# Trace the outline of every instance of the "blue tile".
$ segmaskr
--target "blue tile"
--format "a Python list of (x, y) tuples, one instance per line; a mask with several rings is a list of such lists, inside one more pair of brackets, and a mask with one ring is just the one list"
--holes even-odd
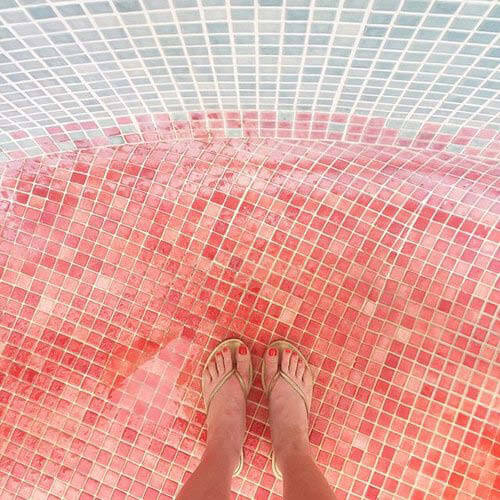
[(52, 8), (48, 6), (38, 6), (40, 7), (35, 7), (27, 8), (28, 13), (36, 20), (41, 19), (46, 19), (50, 18), (57, 17), (56, 14)]
[(300, 21), (307, 20), (309, 16), (309, 10), (303, 9), (286, 9), (286, 20), (289, 21)]
[(109, 2), (99, 1), (100, 2), (85, 3), (85, 8), (89, 10), (90, 13), (95, 14), (100, 14), (112, 12), (112, 10), (111, 6)]
[(2, 0), (2, 2), (0, 4), (0, 10), (13, 8), (18, 6), (15, 0)]
[(492, 2), (482, 3), (466, 3), (464, 2), (460, 10), (460, 15), (477, 16), (482, 16), (491, 6)]
[(429, 0), (406, 0), (403, 2), (402, 9), (400, 10), (404, 11), (420, 13), (427, 11), (429, 4)]
[(392, 28), (389, 33), (389, 37), (400, 38), (405, 39), (409, 39), (413, 36), (414, 30), (410, 28)]
[(495, 18), (500, 19), (500, 4), (497, 3), (491, 11), (489, 12), (488, 17), (491, 18)]
[(174, 6), (174, 8), (178, 9), (193, 8), (198, 8), (196, 0), (172, 0), (172, 2)]
[(387, 30), (387, 28), (372, 26), (366, 26), (364, 30), (364, 35), (372, 37), (382, 37), (386, 34)]
[(80, 5), (76, 4), (71, 4), (73, 5), (68, 5), (58, 6), (57, 9), (61, 15), (66, 16), (73, 16), (84, 15), (84, 12)]
[[(362, 12), (342, 12), (340, 16), (340, 21), (345, 22), (350, 22), (361, 23), (363, 19), (364, 16)], [(371, 20), (370, 23), (372, 22)]]
[(367, 0), (345, 0), (344, 3), (344, 8), (355, 9), (365, 9), (369, 7), (369, 1)]
[(131, 12), (143, 10), (138, 0), (113, 0), (113, 4), (114, 4), (118, 12)]
[(229, 28), (227, 23), (206, 23), (206, 26), (208, 33), (227, 33), (229, 32)]
[(459, 7), (460, 7), (461, 3), (457, 1), (456, 2), (444, 1), (439, 0), (434, 2), (430, 11), (431, 13), (442, 14), (452, 14), (456, 12)]
[(250, 9), (231, 9), (231, 18), (233, 21), (248, 20), (253, 20), (255, 15), (254, 11)]
[(450, 30), (446, 32), (443, 35), (442, 39), (448, 41), (458, 42), (462, 42), (466, 40), (468, 38), (469, 34), (466, 32), (452, 31)]
[(478, 29), (479, 31), (493, 33), (498, 35), (500, 32), (500, 20), (493, 20), (487, 19), (480, 24)]

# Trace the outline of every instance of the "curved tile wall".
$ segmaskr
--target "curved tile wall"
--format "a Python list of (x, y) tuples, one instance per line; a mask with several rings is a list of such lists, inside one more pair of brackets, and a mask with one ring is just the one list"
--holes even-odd
[(77, 141), (110, 135), (133, 133), (142, 124), (134, 117), (170, 113), (173, 120), (190, 120), (192, 112), (232, 112), (228, 118), (205, 124), (229, 137), (239, 136), (244, 111), (275, 112), (276, 118), (263, 117), (263, 121), (302, 122), (301, 113), (317, 113), (314, 121), (327, 122), (325, 133), (344, 133), (345, 114), (350, 116), (353, 124), (370, 136), (372, 127), (394, 129), (411, 143), (420, 134), (437, 134), (462, 139), (447, 146), (449, 152), (461, 152), (465, 140), (481, 150), (498, 135), (498, 76), (500, 5), (492, 1), (404, 0), (85, 0), (80, 2), (32, 0), (3, 0), (0, 9), (0, 45), (2, 49), (0, 91), (0, 150), (5, 155), (20, 149), (32, 157), (46, 151), (40, 143), (46, 135), (53, 136), (63, 152)]

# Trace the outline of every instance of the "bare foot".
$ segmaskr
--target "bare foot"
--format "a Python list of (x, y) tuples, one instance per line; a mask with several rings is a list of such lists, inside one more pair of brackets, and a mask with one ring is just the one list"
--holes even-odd
[[(207, 420), (208, 431), (207, 436), (207, 447), (213, 447), (218, 450), (224, 450), (236, 469), (238, 463), (245, 432), (246, 398), (240, 383), (233, 373), (216, 393), (209, 405)], [(208, 396), (226, 373), (232, 370), (234, 366), (230, 348), (226, 346), (219, 351), (203, 373), (204, 397)], [(248, 350), (245, 346), (240, 345), (235, 354), (236, 362), (236, 368), (245, 383), (248, 379), (251, 360)]]
[[(309, 454), (308, 419), (306, 407), (303, 400), (297, 392), (284, 378), (280, 377), (271, 391), (269, 405), (271, 433), (274, 452), (278, 467), (283, 471), (283, 463), (286, 462), (288, 456), (300, 453)], [(281, 363), (281, 370), (294, 380), (297, 385), (303, 389), (306, 399), (310, 403), (312, 396), (313, 379), (310, 370), (306, 370), (303, 362), (298, 355), (289, 349), (285, 349), (281, 355), (275, 347), (266, 351), (264, 362), (266, 363), (266, 378), (264, 382), (267, 387)]]

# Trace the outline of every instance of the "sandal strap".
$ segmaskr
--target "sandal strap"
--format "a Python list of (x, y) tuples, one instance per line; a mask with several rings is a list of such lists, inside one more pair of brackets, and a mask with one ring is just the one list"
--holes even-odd
[(273, 376), (268, 386), (265, 390), (266, 395), (269, 397), (275, 385), (279, 379), (280, 377), (280, 370), (278, 370)]
[(308, 404), (302, 389), (296, 384), (294, 380), (285, 373), (280, 370), (275, 373), (275, 374), (272, 378), (266, 392), (270, 396), (273, 389), (279, 379), (280, 378), (284, 378), (286, 382), (290, 384), (292, 388), (296, 391), (303, 401), (305, 405), (307, 414), (309, 414), (309, 409)]
[(248, 394), (248, 387), (244, 382), (240, 373), (234, 368), (231, 371), (227, 372), (212, 390), (210, 394), (207, 399), (207, 414), (210, 405), (213, 399), (217, 393), (229, 378), (233, 375), (235, 375), (240, 384), (242, 389), (245, 396)]

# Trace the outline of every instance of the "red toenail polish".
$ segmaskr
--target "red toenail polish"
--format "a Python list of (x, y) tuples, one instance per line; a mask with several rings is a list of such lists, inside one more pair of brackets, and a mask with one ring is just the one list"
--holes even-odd
[(278, 351), (274, 348), (271, 348), (269, 351), (269, 356), (273, 357), (276, 356), (277, 352)]
[(243, 355), (247, 353), (247, 349), (246, 346), (242, 345), (239, 348), (239, 352), (242, 356)]
[(291, 351), (290, 349), (285, 349), (285, 351), (288, 355)]

